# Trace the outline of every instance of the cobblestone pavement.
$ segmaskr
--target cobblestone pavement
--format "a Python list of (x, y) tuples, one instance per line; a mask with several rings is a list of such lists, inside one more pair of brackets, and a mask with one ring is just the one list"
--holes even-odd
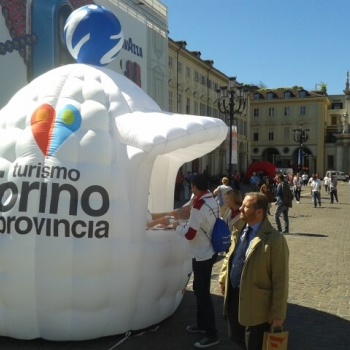
[[(289, 350), (350, 350), (350, 187), (345, 183), (338, 183), (339, 203), (331, 204), (328, 196), (322, 192), (322, 206), (314, 209), (311, 199), (309, 189), (303, 187), (300, 205), (293, 201), (293, 207), (290, 211), (290, 234), (286, 236), (290, 250), (290, 290), (288, 302), (288, 312), (285, 327), (290, 333)], [(127, 338), (123, 336), (112, 336), (89, 341), (73, 342), (52, 342), (41, 340), (24, 341), (0, 337), (0, 349), (51, 350), (85, 349), (108, 350), (113, 348), (119, 350), (167, 350), (181, 350), (194, 349), (193, 343), (198, 340), (198, 335), (186, 333), (185, 326), (195, 322), (196, 304), (190, 282), (179, 309), (173, 315), (159, 325), (158, 330)], [(212, 279), (212, 291), (219, 331), (220, 343), (215, 348), (219, 350), (228, 349), (239, 350), (227, 337), (226, 322), (222, 315), (222, 297), (219, 291), (217, 280), (222, 261), (220, 256), (214, 267)], [(273, 223), (273, 215), (270, 219)]]

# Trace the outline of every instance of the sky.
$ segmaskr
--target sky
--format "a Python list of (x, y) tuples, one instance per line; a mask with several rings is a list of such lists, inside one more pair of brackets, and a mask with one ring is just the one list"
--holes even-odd
[(350, 0), (160, 0), (168, 9), (168, 25), (169, 37), (175, 41), (185, 40), (189, 51), (200, 51), (202, 60), (213, 60), (215, 68), (230, 77), (236, 77), (239, 83), (262, 85), (269, 88), (301, 86), (307, 90), (317, 90), (321, 84), (326, 84), (328, 95), (344, 94), (346, 73), (350, 68)]

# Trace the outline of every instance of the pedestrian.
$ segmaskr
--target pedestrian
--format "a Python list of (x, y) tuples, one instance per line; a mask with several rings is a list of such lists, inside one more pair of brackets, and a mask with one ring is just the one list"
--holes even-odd
[(303, 186), (306, 187), (308, 185), (308, 181), (309, 177), (307, 173), (304, 172), (301, 177), (302, 177)]
[(313, 201), (313, 195), (312, 191), (311, 184), (314, 178), (315, 174), (311, 174), (313, 175), (309, 178), (308, 183), (309, 188), (310, 186), (310, 192), (312, 199), (312, 203)]
[(239, 172), (236, 170), (233, 176), (233, 188), (237, 190), (240, 190), (241, 188), (240, 184), (241, 180), (241, 178)]
[(181, 194), (183, 190), (184, 175), (183, 174), (180, 168), (177, 173), (175, 183), (174, 200), (176, 201), (180, 201)]
[(268, 215), (271, 215), (270, 211), (271, 207), (271, 203), (274, 203), (276, 199), (273, 193), (272, 187), (271, 187), (269, 178), (267, 176), (262, 186), (260, 188), (260, 192), (261, 192), (267, 196), (269, 204), (268, 207)]
[(184, 178), (184, 198), (187, 202), (190, 199), (191, 195), (191, 178), (192, 174), (191, 171), (187, 171), (187, 172)]
[(268, 201), (266, 196), (260, 192), (251, 192), (246, 194), (241, 207), (241, 217), (247, 224), (242, 231), (234, 230), (232, 237), (232, 243), (223, 263), (219, 278), (221, 292), (224, 296), (224, 313), (227, 317), (229, 333), (230, 338), (243, 350), (262, 350), (264, 332), (273, 327), (281, 327), (286, 317), (289, 277), (289, 250), (285, 237), (273, 228), (267, 217)]
[(274, 215), (274, 217), (277, 228), (278, 231), (282, 232), (282, 228), (280, 218), (281, 214), (284, 221), (284, 228), (283, 233), (288, 234), (289, 232), (289, 219), (288, 215), (289, 209), (289, 203), (286, 194), (289, 189), (290, 192), (290, 185), (284, 181), (284, 175), (277, 175), (276, 180), (277, 185), (276, 196), (276, 200), (275, 204), (276, 208)]
[(242, 204), (242, 197), (241, 192), (235, 189), (228, 191), (225, 196), (225, 200), (227, 208), (223, 216), (223, 220), (227, 223), (231, 233), (234, 227), (239, 228), (241, 224), (240, 214), (240, 210), (239, 210)]
[(338, 204), (337, 186), (337, 178), (333, 175), (331, 175), (331, 178), (329, 182), (330, 201), (331, 204), (333, 204), (335, 199)]
[(324, 189), (325, 187), (325, 193), (328, 194), (329, 194), (329, 184), (331, 179), (328, 172), (327, 172), (323, 179)]
[(318, 202), (319, 207), (321, 207), (321, 182), (318, 178), (318, 174), (314, 174), (311, 181), (310, 186), (311, 189), (314, 206), (316, 208)]
[(252, 177), (251, 175), (250, 180), (251, 190), (255, 192), (258, 191), (259, 191), (260, 178), (257, 176), (256, 172), (253, 172)]
[(220, 217), (222, 217), (227, 207), (224, 200), (225, 196), (225, 194), (229, 191), (233, 189), (231, 188), (233, 187), (229, 186), (229, 180), (227, 177), (223, 177), (221, 181), (221, 185), (218, 186), (213, 192), (214, 195), (220, 208)]
[(192, 261), (193, 275), (193, 289), (196, 297), (197, 305), (197, 317), (196, 324), (187, 326), (186, 331), (194, 333), (203, 333), (204, 337), (193, 345), (198, 348), (205, 348), (213, 346), (219, 343), (218, 335), (215, 320), (215, 313), (210, 291), (211, 276), (213, 266), (217, 258), (218, 254), (214, 252), (210, 239), (212, 231), (216, 218), (219, 214), (219, 208), (212, 194), (209, 190), (209, 184), (204, 174), (197, 174), (192, 181), (192, 191), (195, 196), (187, 223), (180, 225), (178, 221), (174, 221), (172, 225), (175, 231), (189, 241), (193, 257)]
[(297, 173), (293, 178), (292, 183), (293, 187), (293, 191), (295, 199), (296, 199), (296, 203), (300, 204), (301, 192), (302, 180), (299, 173)]

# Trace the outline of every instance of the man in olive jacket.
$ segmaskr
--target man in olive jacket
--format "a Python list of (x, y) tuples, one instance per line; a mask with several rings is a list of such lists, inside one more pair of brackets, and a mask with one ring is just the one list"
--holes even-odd
[[(267, 218), (268, 200), (264, 194), (257, 192), (247, 193), (240, 209), (242, 218), (247, 224), (248, 239), (245, 248), (245, 256), (241, 268), (235, 257), (240, 249), (234, 249), (243, 243), (244, 231), (233, 231), (231, 247), (225, 258), (219, 278), (221, 291), (224, 296), (224, 313), (227, 317), (230, 336), (243, 350), (262, 350), (263, 334), (272, 327), (281, 327), (286, 316), (289, 276), (289, 251), (285, 237), (280, 232), (273, 228)], [(234, 277), (238, 270), (238, 279)]]

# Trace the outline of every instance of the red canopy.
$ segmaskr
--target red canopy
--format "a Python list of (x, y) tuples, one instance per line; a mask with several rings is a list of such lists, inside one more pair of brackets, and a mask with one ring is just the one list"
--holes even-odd
[(265, 174), (271, 178), (274, 178), (276, 174), (277, 167), (273, 164), (267, 161), (258, 161), (260, 162), (255, 162), (250, 165), (247, 170), (246, 174), (246, 178), (250, 178), (252, 176), (253, 172), (259, 173), (260, 172), (264, 172)]

